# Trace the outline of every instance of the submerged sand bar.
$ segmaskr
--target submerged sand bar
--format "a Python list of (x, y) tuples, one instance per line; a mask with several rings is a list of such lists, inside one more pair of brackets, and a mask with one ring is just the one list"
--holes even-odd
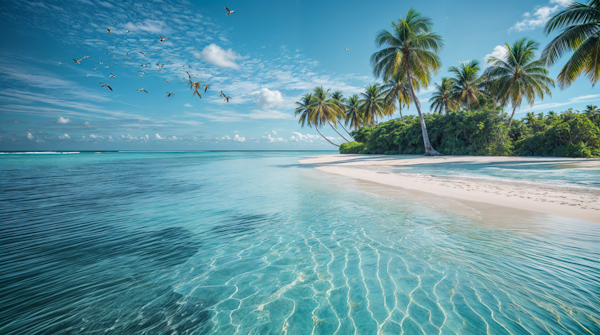
[(494, 204), (512, 208), (600, 223), (600, 188), (569, 186), (502, 178), (489, 178), (442, 176), (433, 176), (429, 174), (389, 172), (389, 170), (420, 164), (453, 163), (486, 163), (509, 162), (534, 164), (561, 163), (574, 162), (580, 167), (600, 168), (600, 159), (519, 157), (469, 156), (444, 156), (432, 157), (416, 156), (354, 155), (327, 155), (300, 161), (301, 164), (312, 164), (317, 169), (325, 172), (410, 190), (417, 190), (444, 197), (450, 197), (455, 199)]

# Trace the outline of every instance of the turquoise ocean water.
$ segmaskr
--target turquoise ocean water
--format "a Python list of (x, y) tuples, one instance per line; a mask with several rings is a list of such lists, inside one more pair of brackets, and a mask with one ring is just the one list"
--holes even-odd
[(298, 160), (316, 154), (299, 152), (208, 152), (200, 153), (83, 153), (67, 155), (0, 155), (0, 334), (458, 334), (600, 334), (600, 224), (534, 214), (514, 215), (502, 212), (486, 214), (457, 203), (334, 176), (297, 164)]

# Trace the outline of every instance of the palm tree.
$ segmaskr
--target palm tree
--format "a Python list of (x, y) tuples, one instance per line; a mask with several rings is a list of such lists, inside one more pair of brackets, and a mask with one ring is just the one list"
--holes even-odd
[[(345, 103), (347, 99), (343, 97), (343, 93), (340, 91), (336, 91), (331, 94), (331, 98), (333, 101), (344, 113), (343, 117), (340, 119), (345, 120), (346, 115), (345, 112), (346, 107)], [(347, 134), (351, 136), (349, 131), (347, 130), (339, 118), (338, 121), (341, 127), (345, 130)]]
[[(387, 105), (393, 105), (397, 100), (398, 104), (398, 109), (400, 117), (403, 122), (402, 108), (404, 104), (408, 109), (412, 100), (406, 79), (405, 72), (399, 72), (394, 75), (390, 79), (386, 84), (382, 86), (382, 89), (385, 90), (386, 100)], [(420, 89), (420, 82), (413, 80), (413, 87), (418, 90)]]
[(450, 79), (453, 85), (452, 92), (455, 101), (466, 106), (467, 110), (471, 111), (471, 107), (479, 107), (479, 100), (484, 97), (483, 90), (483, 84), (485, 77), (480, 77), (479, 74), (480, 69), (478, 60), (473, 60), (467, 63), (461, 62), (461, 67), (452, 66), (448, 71), (454, 73), (456, 77)]
[(317, 114), (314, 111), (312, 104), (315, 99), (312, 94), (308, 93), (303, 96), (300, 101), (295, 103), (297, 107), (295, 110), (295, 116), (300, 115), (299, 122), (303, 128), (306, 125), (310, 126), (314, 126), (321, 136), (331, 144), (335, 146), (339, 147), (339, 145), (334, 143), (322, 134), (319, 129), (322, 125), (321, 121)]
[(385, 83), (400, 71), (405, 76), (411, 98), (415, 105), (419, 115), (425, 149), (425, 155), (440, 155), (432, 146), (429, 139), (425, 122), (421, 110), (420, 103), (416, 96), (413, 81), (419, 82), (422, 87), (427, 87), (432, 74), (437, 72), (441, 66), (441, 61), (437, 53), (443, 48), (443, 40), (440, 36), (432, 32), (432, 24), (430, 19), (422, 16), (411, 8), (406, 16), (399, 19), (398, 23), (392, 22), (392, 31), (383, 30), (378, 33), (375, 40), (377, 47), (383, 48), (371, 56), (374, 74), (382, 77)]
[(362, 101), (361, 99), (359, 109), (363, 122), (366, 124), (373, 125), (378, 123), (378, 119), (390, 114), (390, 110), (396, 109), (394, 105), (388, 105), (385, 97), (385, 93), (379, 84), (376, 83), (371, 85), (367, 85), (364, 93), (361, 93)]
[(335, 100), (329, 98), (329, 90), (324, 90), (322, 86), (315, 88), (313, 94), (313, 99), (311, 103), (312, 108), (316, 118), (318, 119), (320, 124), (324, 124), (326, 122), (347, 142), (349, 142), (337, 129), (334, 125), (334, 123), (337, 127), (338, 118), (345, 117), (343, 110), (338, 106)]
[(491, 79), (496, 81), (499, 88), (499, 96), (504, 104), (511, 103), (513, 107), (511, 115), (509, 119), (508, 128), (510, 129), (516, 108), (520, 106), (524, 97), (532, 107), (537, 96), (542, 100), (545, 94), (551, 95), (551, 91), (549, 86), (554, 86), (554, 81), (548, 77), (548, 71), (545, 67), (545, 61), (541, 59), (535, 59), (535, 52), (538, 48), (539, 44), (537, 42), (524, 38), (516, 41), (512, 46), (506, 44), (507, 52), (502, 58), (492, 57), (487, 62), (492, 66), (486, 70), (486, 75)]
[(573, 51), (573, 54), (561, 70), (558, 76), (559, 86), (564, 89), (570, 86), (580, 75), (585, 74), (594, 87), (600, 78), (600, 0), (588, 0), (587, 5), (576, 2), (572, 2), (567, 8), (557, 13), (546, 23), (545, 30), (546, 36), (556, 29), (562, 29), (561, 33), (550, 42), (543, 51), (542, 56), (548, 66), (554, 65), (565, 53)]
[(593, 105), (589, 105), (587, 106), (586, 107), (585, 112), (591, 116), (593, 116), (597, 114), (600, 114), (600, 109), (599, 111), (598, 106)]
[(347, 100), (346, 109), (345, 107), (346, 113), (346, 125), (348, 125), (354, 129), (354, 131), (357, 131), (359, 127), (363, 124), (362, 118), (359, 110), (360, 104), (360, 100), (358, 95), (354, 94)]
[(435, 84), (435, 90), (432, 96), (429, 100), (430, 104), (430, 109), (440, 114), (445, 113), (450, 109), (454, 109), (456, 104), (452, 97), (452, 91), (454, 87), (453, 82), (450, 78), (444, 77), (441, 80), (441, 84)]

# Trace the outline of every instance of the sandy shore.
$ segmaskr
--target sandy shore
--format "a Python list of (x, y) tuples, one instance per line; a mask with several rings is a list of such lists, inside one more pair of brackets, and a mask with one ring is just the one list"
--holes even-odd
[(316, 169), (326, 172), (395, 187), (425, 192), (439, 196), (475, 202), (494, 204), (506, 207), (600, 223), (600, 190), (589, 188), (565, 186), (506, 179), (435, 176), (413, 173), (404, 173), (388, 172), (389, 169), (419, 164), (452, 163), (526, 162), (531, 163), (539, 162), (541, 163), (556, 162), (560, 163), (577, 162), (578, 166), (600, 167), (600, 159), (543, 158), (521, 157), (484, 157), (462, 156), (438, 157), (409, 156), (357, 155), (329, 155), (303, 160), (299, 163), (313, 165)]

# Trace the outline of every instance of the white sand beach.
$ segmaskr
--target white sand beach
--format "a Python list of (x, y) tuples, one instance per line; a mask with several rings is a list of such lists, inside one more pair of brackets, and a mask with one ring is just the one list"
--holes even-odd
[(388, 172), (389, 170), (420, 164), (451, 163), (474, 163), (517, 162), (561, 163), (576, 162), (579, 167), (600, 167), (600, 160), (595, 159), (520, 157), (460, 156), (444, 156), (432, 157), (416, 156), (352, 155), (327, 155), (300, 161), (301, 164), (313, 164), (317, 170), (358, 179), (410, 190), (417, 190), (439, 196), (474, 202), (494, 204), (506, 207), (600, 223), (600, 190), (593, 188), (571, 186), (519, 180), (508, 180), (504, 178), (480, 178), (444, 176), (433, 176), (429, 174)]

